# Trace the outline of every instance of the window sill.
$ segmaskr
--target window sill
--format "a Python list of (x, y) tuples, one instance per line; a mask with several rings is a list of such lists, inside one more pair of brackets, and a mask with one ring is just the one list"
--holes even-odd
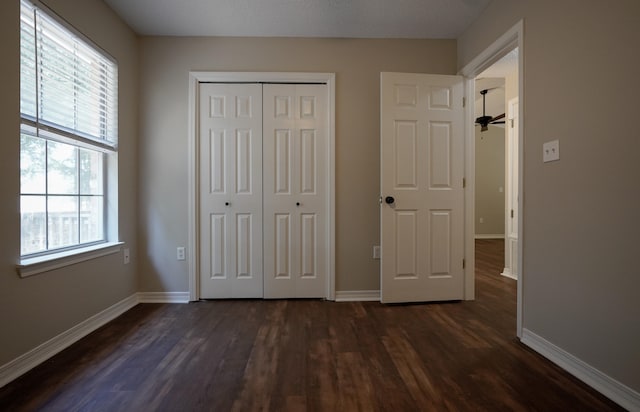
[(33, 258), (21, 259), (17, 266), (17, 270), (20, 277), (23, 278), (39, 274), (61, 268), (86, 261), (120, 252), (121, 247), (125, 242), (109, 242), (73, 250)]

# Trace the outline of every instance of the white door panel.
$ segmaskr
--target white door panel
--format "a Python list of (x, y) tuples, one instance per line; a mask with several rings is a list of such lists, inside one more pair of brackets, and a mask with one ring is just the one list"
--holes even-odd
[[(463, 138), (462, 77), (392, 73), (381, 73), (381, 193), (384, 201), (381, 206), (381, 294), (383, 302), (407, 302), (453, 300), (463, 299)], [(390, 203), (385, 202), (388, 196), (395, 200)]]
[(261, 86), (257, 84), (229, 85), (222, 84), (200, 84), (200, 194), (200, 282), (202, 298), (239, 298), (262, 297), (262, 97)]
[(327, 185), (326, 177), (328, 161), (327, 88), (323, 85), (309, 85), (273, 84), (264, 86), (264, 229), (265, 233), (264, 252), (264, 298), (307, 297), (324, 297), (328, 266), (326, 262), (328, 245)]

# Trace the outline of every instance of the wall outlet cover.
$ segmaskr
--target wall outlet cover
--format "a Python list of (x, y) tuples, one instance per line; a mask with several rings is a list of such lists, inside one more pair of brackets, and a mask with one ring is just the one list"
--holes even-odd
[(381, 253), (380, 246), (377, 245), (373, 247), (373, 258), (375, 259), (379, 259), (381, 258), (380, 253)]
[(177, 247), (177, 260), (184, 261), (186, 258), (185, 247)]

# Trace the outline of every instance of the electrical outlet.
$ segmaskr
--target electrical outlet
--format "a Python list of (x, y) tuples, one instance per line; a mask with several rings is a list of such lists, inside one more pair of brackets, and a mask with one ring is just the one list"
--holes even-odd
[(183, 261), (186, 259), (185, 254), (185, 247), (177, 247), (177, 260)]
[(373, 259), (379, 259), (381, 258), (380, 253), (381, 255), (381, 251), (380, 246), (376, 245), (377, 246), (373, 246)]
[(128, 248), (124, 248), (123, 251), (123, 262), (125, 265), (130, 263), (130, 249)]

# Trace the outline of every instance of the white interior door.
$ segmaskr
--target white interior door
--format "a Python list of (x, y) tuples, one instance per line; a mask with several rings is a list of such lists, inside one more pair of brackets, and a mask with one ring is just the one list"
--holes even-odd
[(263, 297), (262, 257), (262, 86), (258, 84), (200, 84), (200, 134), (200, 294), (201, 298), (240, 298)]
[(457, 300), (462, 299), (464, 291), (463, 250), (463, 150), (464, 128), (463, 117), (463, 79), (459, 76), (393, 73), (381, 73), (381, 299), (384, 303)]
[(265, 84), (264, 89), (264, 231), (264, 298), (302, 298), (325, 297), (328, 272), (328, 186), (327, 182), (329, 145), (328, 135), (327, 86), (319, 85)]
[(506, 223), (505, 256), (505, 267), (502, 274), (517, 280), (518, 272), (518, 193), (519, 166), (518, 162), (519, 152), (518, 144), (519, 140), (518, 131), (518, 98), (513, 98), (508, 103), (507, 146), (506, 145), (507, 161), (506, 173), (507, 177), (507, 187), (506, 200), (507, 204)]

